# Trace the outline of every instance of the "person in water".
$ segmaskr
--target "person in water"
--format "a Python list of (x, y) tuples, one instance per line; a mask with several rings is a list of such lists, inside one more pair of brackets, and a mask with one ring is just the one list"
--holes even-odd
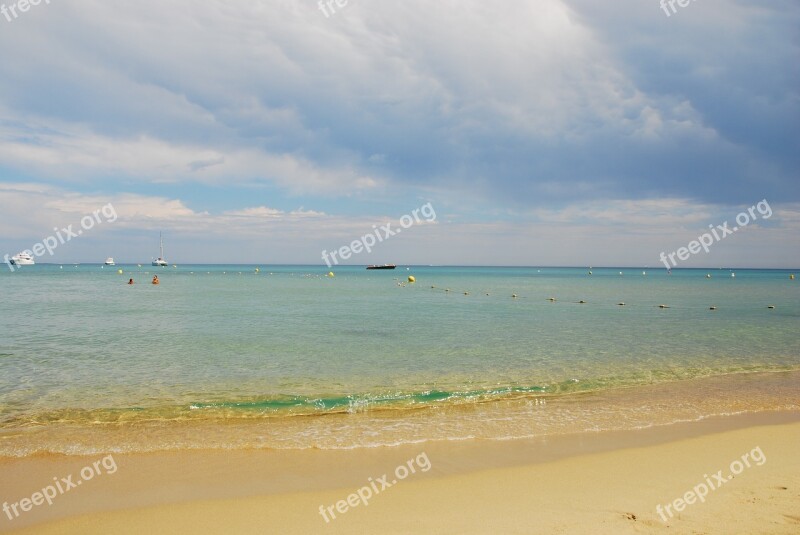
[(134, 279), (132, 278), (130, 278), (127, 284), (129, 285), (133, 285), (134, 283)]
[(157, 275), (156, 275), (153, 277), (152, 284), (156, 285), (160, 284), (160, 282)]

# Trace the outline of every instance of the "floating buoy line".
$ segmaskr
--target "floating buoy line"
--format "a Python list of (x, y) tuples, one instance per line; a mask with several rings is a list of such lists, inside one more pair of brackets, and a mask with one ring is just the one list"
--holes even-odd
[[(551, 296), (546, 298), (542, 298), (542, 302), (547, 302), (553, 304), (557, 303), (586, 305), (587, 304), (601, 305), (605, 304), (610, 306), (615, 305), (618, 307), (638, 307), (655, 308), (663, 310), (670, 309), (682, 309), (686, 310), (695, 309), (698, 307), (691, 307), (675, 306), (663, 303), (650, 305), (644, 304), (633, 304), (623, 301), (619, 301), (615, 303), (607, 302), (590, 302), (584, 299), (576, 301), (559, 301), (557, 297)], [(435, 285), (430, 285), (430, 289), (436, 291), (449, 295), (456, 293), (463, 293), (464, 296), (469, 296), (473, 293), (468, 290), (459, 291), (448, 288), (441, 288)], [(511, 293), (509, 297), (514, 300), (521, 299), (533, 299), (527, 296), (523, 296), (516, 293)], [(709, 305), (706, 310), (714, 311), (718, 310), (718, 305)], [(776, 305), (770, 304), (765, 307), (771, 310), (776, 309)], [(477, 293), (487, 296), (491, 296), (490, 292), (481, 291)]]

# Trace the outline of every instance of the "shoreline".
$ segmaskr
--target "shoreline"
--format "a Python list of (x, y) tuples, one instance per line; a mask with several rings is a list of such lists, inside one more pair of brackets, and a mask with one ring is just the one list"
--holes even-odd
[[(654, 532), (667, 527), (655, 515), (656, 503), (667, 503), (693, 487), (676, 481), (688, 478), (696, 484), (704, 474), (722, 467), (757, 446), (762, 448), (768, 462), (737, 477), (737, 493), (770, 493), (766, 479), (784, 475), (786, 490), (771, 499), (787, 507), (788, 522), (796, 516), (794, 528), (800, 527), (800, 457), (795, 451), (800, 439), (800, 411), (774, 411), (714, 418), (640, 430), (596, 432), (503, 441), (471, 440), (348, 450), (192, 450), (152, 453), (112, 454), (118, 469), (58, 498), (51, 506), (44, 504), (11, 521), (4, 515), (0, 517), (0, 532), (39, 533), (133, 533), (145, 525), (169, 526), (170, 533), (213, 533), (227, 525), (232, 533), (268, 532), (299, 533), (327, 529), (337, 532), (378, 530), (392, 532), (420, 531), (422, 524), (404, 524), (416, 515), (433, 523), (430, 533), (481, 532), (477, 518), (465, 523), (470, 515), (486, 508), (485, 529), (496, 524), (507, 532), (526, 533), (524, 520), (555, 528), (561, 524), (581, 533), (600, 519), (623, 530), (630, 522)], [(44, 487), (56, 476), (74, 474), (101, 457), (41, 454), (25, 458), (1, 458), (0, 467), (5, 479), (3, 500), (18, 500)], [(415, 473), (386, 496), (374, 496), (373, 507), (357, 507), (326, 525), (316, 507), (341, 501), (372, 478), (377, 478), (423, 453), (430, 461), (430, 471)], [(687, 517), (700, 522), (718, 508), (709, 502), (692, 506), (677, 522)], [(595, 500), (616, 498), (631, 511), (612, 514), (595, 504)], [(505, 511), (511, 502), (520, 504), (528, 493), (534, 506), (538, 500), (545, 506), (521, 511)], [(434, 507), (440, 501), (464, 508), (466, 517), (458, 520), (447, 506)], [(714, 502), (730, 502), (726, 488), (714, 494)], [(641, 501), (645, 495), (663, 496), (646, 509)], [(571, 477), (574, 495), (557, 497)], [(654, 477), (665, 485), (658, 493), (647, 480)], [(676, 465), (673, 470), (660, 470), (666, 458)], [(485, 495), (486, 486), (501, 494)], [(508, 482), (508, 491), (494, 488)], [(208, 517), (210, 510), (223, 519)], [(274, 530), (275, 522), (283, 523), (280, 530)]]
[(340, 450), (387, 447), (443, 441), (455, 444), (471, 440), (516, 440), (546, 436), (552, 438), (580, 433), (645, 429), (649, 427), (664, 427), (721, 416), (761, 413), (767, 411), (800, 410), (800, 370), (789, 371), (747, 372), (612, 388), (606, 390), (558, 394), (536, 393), (512, 395), (502, 399), (456, 403), (449, 402), (406, 408), (369, 408), (359, 405), (354, 410), (334, 413), (286, 416), (243, 411), (216, 414), (209, 418), (203, 410), (189, 418), (167, 419), (143, 418), (138, 410), (105, 422), (97, 414), (85, 422), (43, 419), (0, 429), (0, 457), (21, 459), (40, 454), (88, 455), (205, 450)]

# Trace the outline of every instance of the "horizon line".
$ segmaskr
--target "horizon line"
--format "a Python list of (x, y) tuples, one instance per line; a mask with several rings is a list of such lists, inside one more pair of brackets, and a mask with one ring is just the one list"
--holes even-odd
[[(648, 266), (626, 265), (612, 266), (568, 265), (520, 265), (499, 264), (495, 265), (487, 264), (394, 264), (398, 267), (463, 268), (500, 268), (563, 269), (636, 269), (660, 271), (667, 271), (667, 269), (659, 266), (652, 267)], [(327, 269), (333, 269), (339, 267), (365, 267), (376, 264), (340, 264), (329, 267), (325, 264), (303, 263), (259, 263), (255, 262), (239, 263), (187, 262), (188, 263), (169, 262), (169, 267), (182, 265), (187, 266), (207, 265), (212, 266), (248, 266), (259, 267), (263, 266), (292, 267), (298, 266), (309, 267), (321, 267)], [(713, 267), (707, 266), (687, 266), (685, 267), (673, 267), (668, 271), (682, 270), (773, 270), (800, 271), (800, 267), (766, 267), (720, 266)], [(104, 262), (74, 262), (38, 262), (34, 265), (94, 265), (105, 266)], [(121, 265), (148, 267), (168, 267), (166, 266), (151, 266), (149, 262), (145, 263), (137, 262), (115, 262), (113, 267)]]

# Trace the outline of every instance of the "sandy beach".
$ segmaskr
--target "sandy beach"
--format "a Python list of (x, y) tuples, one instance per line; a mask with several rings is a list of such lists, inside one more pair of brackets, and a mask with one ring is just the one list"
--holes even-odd
[[(612, 432), (526, 440), (431, 443), (398, 447), (332, 451), (194, 451), (114, 456), (115, 471), (97, 476), (70, 491), (11, 520), (4, 516), (0, 526), (3, 532), (47, 534), (140, 533), (546, 533), (797, 533), (800, 528), (800, 416), (792, 411), (719, 418), (636, 431)], [(77, 474), (101, 457), (40, 456), (33, 458), (0, 461), (5, 486), (23, 498), (46, 486), (55, 476)]]

